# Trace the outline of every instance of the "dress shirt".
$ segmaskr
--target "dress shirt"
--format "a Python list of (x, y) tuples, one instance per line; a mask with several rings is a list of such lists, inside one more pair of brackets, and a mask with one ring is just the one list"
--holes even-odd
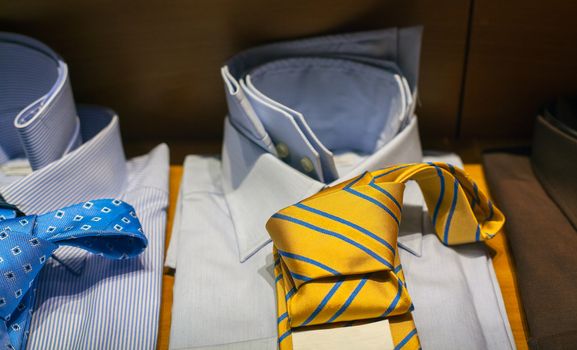
[[(166, 265), (176, 268), (170, 345), (171, 349), (277, 349), (277, 327), (273, 271), (272, 246), (264, 225), (272, 214), (317, 192), (326, 186), (388, 165), (423, 161), (416, 119), (414, 113), (420, 32), (416, 27), (327, 37), (270, 45), (246, 51), (233, 58), (223, 70), (230, 115), (226, 120), (222, 159), (187, 156)], [(489, 255), (483, 244), (449, 247), (444, 246), (433, 232), (422, 196), (415, 183), (409, 183), (405, 195), (399, 245), (408, 288), (415, 307), (414, 316), (422, 346), (426, 349), (510, 349), (514, 346), (502, 298)], [(424, 158), (424, 160), (450, 161), (457, 166), (462, 165), (456, 156)], [(263, 68), (271, 76), (254, 79), (255, 72)], [(291, 95), (299, 89), (305, 91), (303, 102)], [(294, 121), (279, 128), (281, 117)], [(324, 105), (324, 111), (310, 106), (318, 102)], [(319, 144), (330, 150), (324, 153)], [(377, 73), (375, 67), (385, 71)]]
[[(281, 208), (318, 191), (324, 185), (306, 177), (268, 153), (260, 156), (249, 177), (246, 191), (255, 194), (245, 198), (244, 205), (236, 210), (245, 210), (245, 215), (235, 218), (232, 214), (233, 201), (229, 201), (223, 185), (226, 176), (223, 172), (224, 166), (218, 159), (189, 156), (186, 161), (172, 237), (167, 257), (167, 264), (176, 268), (170, 349), (276, 349), (277, 343), (272, 250), (272, 244), (266, 243), (244, 262), (239, 261), (237, 236), (241, 227), (248, 232), (257, 225), (258, 218), (265, 217), (263, 224), (276, 208)], [(423, 349), (514, 349), (514, 344), (502, 298), (489, 255), (483, 243), (452, 247), (445, 247), (433, 232), (427, 213), (421, 208), (422, 198), (414, 183), (409, 183), (405, 194), (402, 223), (399, 241), (401, 258), (409, 291), (415, 308), (413, 312)], [(387, 147), (369, 159), (374, 165), (366, 165), (365, 170), (374, 170), (400, 161), (397, 157), (415, 161), (407, 150), (418, 149), (419, 145), (416, 123), (412, 122), (412, 130), (405, 131), (405, 139)], [(461, 167), (457, 156), (425, 157), (423, 161), (446, 161)], [(264, 240), (267, 236), (263, 225), (258, 231)], [(227, 133), (225, 148), (230, 138)], [(407, 140), (407, 134), (412, 135), (412, 140)]]
[[(54, 99), (61, 99), (56, 107), (48, 100), (43, 106), (47, 112), (61, 106), (73, 106), (73, 117), (68, 118), (59, 113), (42, 113), (42, 108), (32, 118), (35, 124), (74, 130), (78, 126), (78, 136), (74, 136), (75, 132), (69, 133), (66, 144), (75, 144), (69, 140), (82, 140), (76, 147), (65, 147), (48, 158), (49, 162), (32, 170), (22, 166), (27, 161), (18, 158), (31, 154), (42, 154), (42, 149), (57, 149), (51, 138), (34, 137), (34, 142), (27, 142), (27, 138), (13, 137), (2, 140), (1, 147), (8, 159), (0, 162), (0, 196), (26, 213), (42, 213), (72, 204), (98, 198), (118, 198), (129, 203), (135, 208), (149, 243), (143, 254), (131, 260), (114, 261), (71, 247), (58, 248), (57, 259), (50, 259), (39, 277), (37, 294), (28, 343), (28, 349), (156, 349), (160, 300), (166, 209), (168, 202), (168, 149), (166, 145), (160, 145), (146, 155), (126, 161), (122, 145), (118, 117), (108, 109), (91, 106), (75, 108), (71, 92)], [(2, 35), (2, 46), (9, 36), (10, 51), (5, 45), (0, 49), (2, 77), (10, 76), (15, 87), (21, 83), (13, 69), (19, 56), (26, 62), (31, 47), (48, 49), (36, 41), (20, 36)], [(14, 109), (10, 115), (6, 106), (27, 108), (36, 96), (21, 95), (20, 104), (9, 105), (12, 100), (1, 100), (2, 120), (23, 114)], [(34, 75), (22, 66), (20, 72), (30, 84)], [(8, 84), (2, 78), (2, 90), (7, 92)], [(12, 69), (13, 73), (4, 75), (4, 71)], [(31, 64), (31, 71), (39, 67)], [(9, 132), (18, 133), (17, 127)]]
[(31, 38), (16, 34), (0, 32), (0, 68), (2, 75), (0, 82), (0, 164), (8, 160), (26, 156), (32, 169), (39, 169), (79, 146), (81, 141), (80, 125), (72, 94), (67, 66), (58, 55), (45, 45)]

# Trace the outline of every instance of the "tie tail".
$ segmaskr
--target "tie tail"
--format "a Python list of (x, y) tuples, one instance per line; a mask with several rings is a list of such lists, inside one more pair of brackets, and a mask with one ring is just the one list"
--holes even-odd
[(487, 194), (483, 192), (465, 171), (446, 163), (430, 163), (430, 167), (426, 169), (415, 179), (419, 184), (423, 192), (433, 226), (440, 240), (447, 245), (457, 245), (492, 239), (503, 227), (505, 220), (503, 213), (492, 203)]
[(142, 253), (147, 246), (148, 242), (134, 208), (129, 204), (117, 199), (98, 199), (77, 204), (38, 216), (35, 232), (38, 238), (62, 246), (74, 246), (105, 257), (111, 259), (124, 259), (134, 257)]

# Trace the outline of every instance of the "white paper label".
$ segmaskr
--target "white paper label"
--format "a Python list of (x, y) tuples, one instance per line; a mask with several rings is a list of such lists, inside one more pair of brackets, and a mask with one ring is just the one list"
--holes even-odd
[(370, 350), (394, 350), (394, 345), (388, 320), (383, 320), (366, 324), (326, 329), (306, 330), (295, 331), (292, 333), (293, 345), (293, 350), (341, 350), (359, 349)]

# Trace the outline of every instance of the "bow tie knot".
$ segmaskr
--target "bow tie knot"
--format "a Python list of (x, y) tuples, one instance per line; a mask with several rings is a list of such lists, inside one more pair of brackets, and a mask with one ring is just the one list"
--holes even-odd
[[(32, 289), (36, 278), (44, 266), (48, 258), (61, 246), (74, 246), (110, 259), (124, 259), (138, 255), (145, 249), (148, 243), (135, 212), (131, 206), (119, 200), (101, 199), (78, 204), (40, 215), (16, 216), (14, 211), (3, 210), (0, 216), (0, 318), (6, 324), (6, 332), (0, 329), (0, 333), (6, 333), (10, 335), (9, 347), (19, 348), (24, 341), (20, 331), (27, 328), (33, 301)], [(0, 334), (0, 339), (5, 338)]]

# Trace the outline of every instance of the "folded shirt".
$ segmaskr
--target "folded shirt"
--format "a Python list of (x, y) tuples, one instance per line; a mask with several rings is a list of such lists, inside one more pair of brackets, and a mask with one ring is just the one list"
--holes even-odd
[[(175, 257), (176, 276), (174, 288), (173, 314), (170, 343), (170, 349), (216, 348), (276, 349), (277, 342), (272, 250), (268, 243), (243, 263), (239, 263), (235, 228), (246, 224), (246, 220), (236, 220), (231, 217), (230, 206), (222, 186), (224, 176), (218, 159), (189, 156), (186, 161), (173, 237), (167, 258)], [(400, 242), (400, 253), (409, 291), (415, 307), (414, 315), (422, 346), (433, 349), (455, 349), (460, 348), (493, 349), (515, 348), (500, 291), (488, 253), (483, 245), (470, 245), (455, 247), (447, 247), (440, 243), (428, 221), (421, 220), (428, 215), (419, 205), (421, 199), (414, 184), (408, 187), (405, 197)], [(265, 191), (283, 192), (275, 188), (279, 178), (298, 186), (287, 173), (276, 175), (260, 170), (261, 175), (272, 177), (263, 185)], [(428, 157), (426, 161), (448, 161), (459, 167), (458, 158), (454, 157)], [(270, 211), (266, 204), (257, 205), (246, 203), (253, 212)]]
[(58, 55), (45, 45), (31, 38), (16, 34), (0, 32), (0, 64), (2, 75), (0, 82), (0, 164), (8, 160), (26, 156), (32, 169), (39, 169), (81, 145), (80, 125), (72, 94), (67, 65)]
[[(208, 348), (213, 349), (277, 349), (277, 321), (274, 286), (272, 248), (264, 223), (277, 211), (317, 192), (329, 183), (334, 183), (393, 164), (427, 161), (448, 161), (460, 167), (460, 160), (455, 156), (423, 158), (416, 119), (413, 113), (416, 90), (420, 30), (415, 28), (396, 29), (341, 35), (274, 44), (252, 49), (235, 56), (223, 70), (230, 115), (226, 120), (222, 159), (189, 156), (186, 160), (172, 236), (165, 265), (176, 268), (170, 343), (170, 349)], [(502, 349), (515, 348), (499, 288), (490, 258), (483, 244), (475, 244), (450, 248), (443, 245), (433, 233), (422, 198), (415, 184), (409, 184), (405, 196), (399, 246), (408, 288), (414, 304), (414, 317), (423, 348), (436, 349)], [(406, 81), (412, 100), (405, 102), (400, 98), (403, 83), (393, 83), (395, 69)], [(272, 70), (266, 69), (254, 89), (250, 88), (253, 74), (271, 61)], [(323, 162), (314, 137), (327, 149)], [(275, 127), (280, 117), (290, 120), (287, 127)], [(277, 68), (282, 72), (279, 79), (273, 82)], [(375, 67), (381, 67), (379, 73), (369, 74)], [(295, 74), (286, 74), (285, 67)]]
[[(146, 250), (137, 258), (126, 260), (109, 260), (72, 247), (59, 248), (56, 252), (57, 260), (50, 259), (39, 277), (36, 301), (30, 329), (28, 349), (155, 349), (158, 329), (165, 227), (168, 201), (168, 149), (166, 145), (160, 145), (146, 155), (126, 161), (121, 140), (118, 117), (108, 109), (91, 106), (76, 108), (70, 92), (51, 98), (52, 80), (42, 86), (31, 86), (36, 82), (44, 82), (32, 78), (36, 73), (54, 78), (63, 72), (62, 62), (55, 61), (45, 65), (19, 65), (18, 59), (29, 64), (34, 61), (26, 55), (38, 55), (31, 49), (50, 50), (33, 39), (3, 33), (0, 37), (0, 77), (9, 76), (9, 80), (2, 79), (2, 91), (23, 89), (28, 92), (15, 101), (2, 94), (0, 122), (7, 126), (18, 115), (23, 116), (15, 108), (26, 108), (40, 96), (43, 102), (40, 111), (29, 121), (42, 127), (60, 128), (48, 134), (42, 132), (31, 139), (18, 136), (18, 128), (0, 129), (9, 138), (0, 137), (0, 147), (6, 159), (0, 160), (0, 197), (27, 213), (43, 213), (76, 203), (99, 198), (118, 198), (132, 205), (136, 210), (149, 244)], [(31, 158), (22, 158), (31, 154), (46, 154), (39, 166), (35, 166)], [(63, 146), (76, 143), (70, 140), (78, 140), (78, 145), (71, 147)], [(33, 70), (41, 68), (55, 70), (51, 72)], [(78, 137), (69, 131), (78, 128)], [(25, 166), (29, 159), (33, 169)], [(46, 56), (49, 61), (56, 54)]]
[[(231, 59), (221, 72), (225, 83), (231, 123), (258, 145), (273, 154), (277, 155), (287, 163), (314, 178), (327, 183), (338, 178), (332, 153), (354, 151), (361, 154), (371, 154), (391, 140), (409, 120), (416, 97), (416, 85), (418, 58), (418, 47), (410, 40), (421, 35), (418, 27), (398, 30), (394, 29), (378, 32), (368, 32), (351, 36), (344, 35), (267, 45), (244, 52)], [(389, 43), (398, 42), (399, 47), (387, 45), (376, 47), (385, 42)], [(411, 39), (401, 40), (403, 34)]]

